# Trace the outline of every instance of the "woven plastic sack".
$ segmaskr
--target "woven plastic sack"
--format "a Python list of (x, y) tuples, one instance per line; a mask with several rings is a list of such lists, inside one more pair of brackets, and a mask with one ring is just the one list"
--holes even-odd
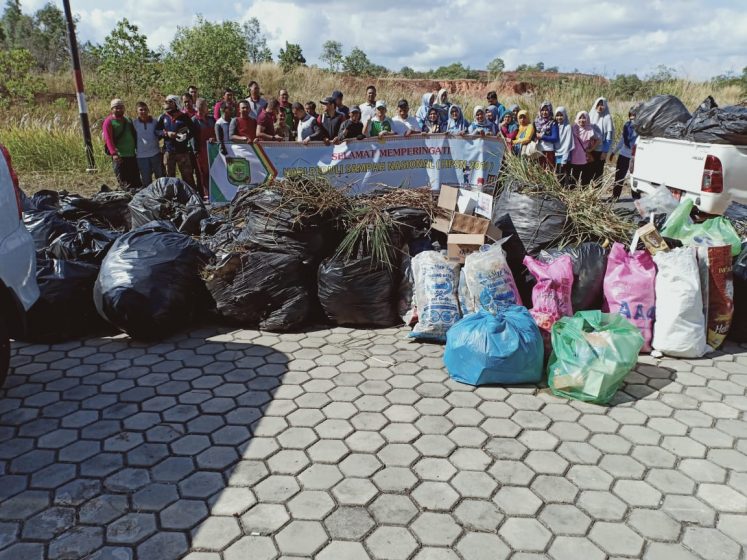
[(636, 251), (631, 255), (622, 244), (615, 243), (610, 251), (604, 281), (604, 300), (602, 311), (619, 314), (639, 328), (644, 340), (642, 349), (645, 353), (651, 350), (651, 343), (656, 310), (655, 284), (656, 280), (656, 268), (650, 254), (644, 250)]
[(471, 385), (536, 383), (541, 379), (544, 354), (541, 334), (525, 307), (515, 305), (502, 308), (495, 315), (483, 309), (466, 316), (448, 331), (446, 347), (444, 353), (444, 362), (449, 373), (454, 380)]
[(460, 266), (458, 263), (448, 261), (445, 255), (436, 251), (424, 251), (413, 257), (411, 262), (415, 284), (415, 305), (418, 311), (418, 322), (409, 336), (416, 339), (440, 342), (446, 342), (446, 332), (461, 318), (457, 296)]
[(693, 201), (688, 199), (682, 202), (669, 216), (661, 232), (662, 236), (681, 240), (685, 245), (698, 246), (714, 246), (730, 245), (732, 258), (738, 256), (741, 251), (741, 239), (728, 219), (721, 217), (712, 218), (697, 224), (691, 220), (690, 215), (693, 208)]
[(747, 342), (747, 243), (744, 249), (739, 256), (734, 262), (733, 267), (733, 287), (734, 309), (733, 318), (729, 334), (729, 339), (738, 342)]
[(492, 313), (496, 313), (500, 309), (509, 305), (521, 305), (522, 301), (520, 297), (511, 271), (507, 262), (505, 253), (500, 242), (495, 244), (482, 246), (480, 250), (466, 256), (463, 270), (464, 280), (464, 286), (460, 293), (460, 303), (462, 303), (462, 314), (470, 313), (482, 308)]
[(612, 399), (627, 375), (636, 364), (638, 355), (643, 345), (643, 337), (637, 328), (623, 317), (617, 314), (608, 314), (597, 311), (581, 311), (570, 317), (563, 317), (553, 325), (552, 332), (553, 353), (548, 364), (548, 385), (554, 394), (574, 399), (605, 405)]
[(529, 256), (525, 257), (524, 263), (537, 281), (532, 292), (532, 308), (530, 312), (542, 334), (546, 350), (550, 351), (550, 331), (554, 323), (562, 317), (573, 315), (571, 295), (573, 282), (573, 264), (570, 255), (563, 255), (546, 264)]
[(658, 271), (656, 282), (657, 313), (653, 341), (653, 346), (657, 351), (674, 357), (695, 358), (703, 356), (708, 350), (706, 339), (706, 325), (703, 304), (701, 284), (695, 248), (685, 247), (657, 253), (654, 258)]
[(707, 330), (706, 339), (709, 346), (715, 350), (722, 345), (730, 329), (734, 311), (734, 293), (732, 260), (729, 245), (719, 247), (698, 247), (697, 251), (699, 268), (701, 272), (701, 285), (703, 296)]

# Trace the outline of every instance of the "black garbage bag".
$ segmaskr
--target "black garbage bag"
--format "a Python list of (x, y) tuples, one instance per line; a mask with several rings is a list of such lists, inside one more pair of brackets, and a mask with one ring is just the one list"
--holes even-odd
[(208, 249), (188, 236), (178, 232), (172, 222), (160, 221), (150, 223), (128, 232), (115, 241), (103, 261), (94, 289), (94, 301), (99, 314), (112, 324), (132, 337), (142, 339), (156, 339), (166, 337), (188, 326), (200, 312), (209, 306), (209, 297), (199, 273), (213, 256)]
[(708, 143), (742, 145), (747, 145), (747, 106), (728, 106), (723, 108), (715, 107), (705, 110), (698, 110), (689, 122), (684, 132), (684, 136), (690, 141)]
[(639, 136), (650, 137), (664, 137), (668, 128), (676, 123), (686, 123), (690, 120), (691, 115), (684, 104), (674, 95), (657, 95), (638, 105), (635, 111), (636, 116), (633, 127)]
[(75, 260), (100, 264), (108, 250), (121, 233), (97, 227), (87, 220), (79, 220), (76, 226), (77, 231), (60, 235), (49, 245), (48, 252), (57, 259), (68, 260)]
[(597, 243), (587, 242), (575, 247), (568, 247), (561, 249), (552, 249), (540, 252), (538, 259), (543, 262), (548, 263), (563, 255), (570, 255), (573, 265), (572, 307), (574, 312), (586, 310), (594, 310), (601, 309), (603, 293), (603, 283), (606, 270), (608, 251)]
[(40, 210), (24, 210), (23, 215), (23, 221), (31, 235), (33, 239), (36, 250), (41, 251), (45, 249), (57, 238), (65, 234), (74, 234), (76, 231), (76, 225), (67, 221), (61, 216), (59, 210), (53, 209), (44, 209)]
[(420, 240), (426, 237), (430, 229), (431, 225), (430, 217), (426, 211), (418, 208), (402, 207), (395, 207), (391, 208), (387, 208), (386, 212), (390, 215), (397, 227), (401, 235), (408, 243), (412, 241)]
[(216, 310), (224, 318), (235, 324), (246, 327), (258, 327), (264, 330), (282, 332), (296, 329), (307, 322), (313, 305), (309, 290), (310, 279), (314, 274), (296, 257), (279, 253), (257, 252), (234, 252), (224, 256), (216, 265), (208, 267), (206, 286), (215, 303)]
[(334, 246), (329, 238), (325, 241), (325, 234), (331, 232), (322, 216), (304, 217), (298, 208), (283, 207), (281, 194), (271, 190), (256, 190), (242, 198), (233, 210), (232, 219), (239, 216), (239, 208), (243, 213), (244, 227), (237, 239), (239, 243), (259, 251), (280, 253), (299, 257), (305, 264), (316, 263)]
[(215, 234), (222, 226), (226, 224), (226, 220), (224, 218), (217, 216), (210, 216), (201, 220), (200, 225), (200, 232), (201, 236), (210, 236)]
[(376, 262), (369, 256), (347, 260), (335, 257), (320, 264), (318, 275), (318, 292), (320, 304), (329, 319), (339, 325), (388, 327), (401, 323), (398, 310), (399, 271)]
[(125, 231), (130, 229), (130, 211), (129, 204), (132, 199), (132, 195), (125, 191), (118, 190), (112, 191), (104, 185), (101, 190), (90, 198), (75, 196), (67, 197), (62, 204), (61, 213), (64, 218), (73, 221), (84, 219), (101, 228)]
[(41, 255), (37, 257), (37, 272), (36, 277), (40, 293), (40, 297), (27, 313), (27, 328), (22, 340), (44, 343), (50, 343), (79, 338), (105, 327), (105, 323), (100, 319), (93, 302), (93, 289), (99, 270), (99, 265), (84, 262), (63, 260)]
[(233, 251), (236, 246), (236, 240), (242, 230), (230, 224), (223, 224), (213, 235), (201, 235), (201, 242), (214, 253), (218, 256), (221, 257)]
[(729, 333), (728, 338), (736, 342), (747, 342), (747, 244), (743, 244), (741, 253), (735, 260), (733, 266), (734, 310), (731, 326)]
[(200, 195), (195, 192), (190, 186), (179, 178), (163, 177), (155, 181), (150, 185), (137, 193), (129, 203), (132, 227), (136, 228), (154, 220), (170, 220), (180, 232), (191, 234), (200, 234), (200, 221), (210, 217)]
[(60, 210), (60, 193), (52, 190), (43, 189), (38, 191), (29, 197), (24, 195), (23, 200), (23, 208), (24, 212), (42, 211), (49, 210)]

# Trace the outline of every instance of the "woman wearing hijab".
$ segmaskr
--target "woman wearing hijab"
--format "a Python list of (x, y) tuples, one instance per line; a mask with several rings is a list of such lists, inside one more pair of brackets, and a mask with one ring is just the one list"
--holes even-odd
[(558, 126), (555, 121), (552, 104), (548, 101), (546, 101), (541, 104), (538, 115), (534, 123), (537, 140), (537, 150), (541, 152), (544, 156), (540, 159), (540, 163), (545, 169), (555, 170), (555, 144), (559, 139)]
[(461, 108), (457, 105), (451, 105), (449, 112), (449, 119), (447, 123), (446, 132), (448, 134), (464, 136), (467, 132), (470, 124), (464, 117)]
[(535, 129), (529, 117), (528, 111), (524, 110), (520, 110), (518, 113), (518, 122), (519, 126), (516, 138), (513, 142), (513, 147), (515, 155), (520, 155), (523, 146), (527, 145), (535, 138)]
[(568, 118), (567, 110), (561, 106), (555, 112), (555, 119), (558, 129), (558, 141), (554, 144), (555, 160), (555, 169), (561, 183), (565, 185), (567, 183), (570, 171), (570, 157), (574, 146), (572, 124)]
[[(613, 198), (618, 200), (622, 192), (624, 181), (629, 169), (629, 165), (632, 154), (632, 149), (637, 139), (637, 135), (633, 127), (633, 123), (635, 119), (635, 113), (632, 107), (628, 114), (628, 120), (623, 127), (622, 136), (614, 150), (610, 152), (610, 162), (617, 153), (617, 160), (615, 177), (615, 181), (613, 189)], [(634, 199), (640, 198), (640, 193), (637, 191), (632, 191), (632, 195)]]
[(510, 106), (509, 105), (508, 111), (512, 113), (515, 122), (518, 122), (518, 112), (520, 111), (520, 107), (518, 104), (514, 104)]
[(435, 101), (436, 97), (436, 92), (427, 92), (422, 97), (421, 106), (417, 110), (415, 116), (421, 128), (426, 124), (428, 112)]
[(434, 106), (429, 110), (426, 122), (421, 129), (423, 133), (433, 134), (442, 133), (444, 130), (444, 126), (440, 118), (440, 113), (438, 109)]
[(510, 111), (506, 111), (504, 114), (499, 128), (500, 136), (504, 138), (509, 150), (513, 153), (513, 142), (518, 134), (518, 126), (514, 121), (513, 115)]
[(572, 127), (573, 137), (573, 147), (571, 151), (570, 164), (571, 178), (576, 182), (580, 181), (582, 185), (587, 185), (593, 179), (591, 167), (592, 155), (593, 150), (601, 143), (601, 133), (599, 128), (589, 123), (589, 114), (585, 111), (581, 111), (576, 116), (575, 123)]
[(441, 88), (438, 92), (433, 106), (437, 109), (439, 116), (440, 121), (444, 126), (448, 120), (449, 116), (449, 108), (452, 106), (448, 99), (448, 92), (445, 88)]
[(471, 135), (488, 136), (495, 136), (497, 131), (496, 131), (494, 123), (488, 120), (485, 114), (485, 107), (478, 105), (473, 109), (473, 121), (470, 125), (467, 133)]
[(601, 141), (592, 153), (593, 159), (591, 168), (592, 172), (592, 180), (596, 180), (602, 176), (604, 169), (604, 165), (607, 155), (611, 148), (614, 137), (614, 126), (612, 117), (609, 111), (607, 100), (600, 96), (595, 102), (589, 114), (590, 124), (597, 126), (601, 133)]

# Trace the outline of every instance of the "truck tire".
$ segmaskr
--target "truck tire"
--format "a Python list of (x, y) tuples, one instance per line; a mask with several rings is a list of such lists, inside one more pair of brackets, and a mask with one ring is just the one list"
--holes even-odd
[(5, 381), (9, 369), (10, 351), (10, 341), (8, 327), (4, 318), (5, 317), (0, 316), (0, 389), (1, 389)]

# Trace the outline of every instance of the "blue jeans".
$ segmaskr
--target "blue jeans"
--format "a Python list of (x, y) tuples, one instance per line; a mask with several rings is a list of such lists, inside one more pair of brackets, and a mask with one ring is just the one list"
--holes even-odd
[(137, 163), (141, 178), (143, 187), (149, 186), (154, 180), (164, 176), (162, 155), (160, 153), (150, 157), (137, 158)]

